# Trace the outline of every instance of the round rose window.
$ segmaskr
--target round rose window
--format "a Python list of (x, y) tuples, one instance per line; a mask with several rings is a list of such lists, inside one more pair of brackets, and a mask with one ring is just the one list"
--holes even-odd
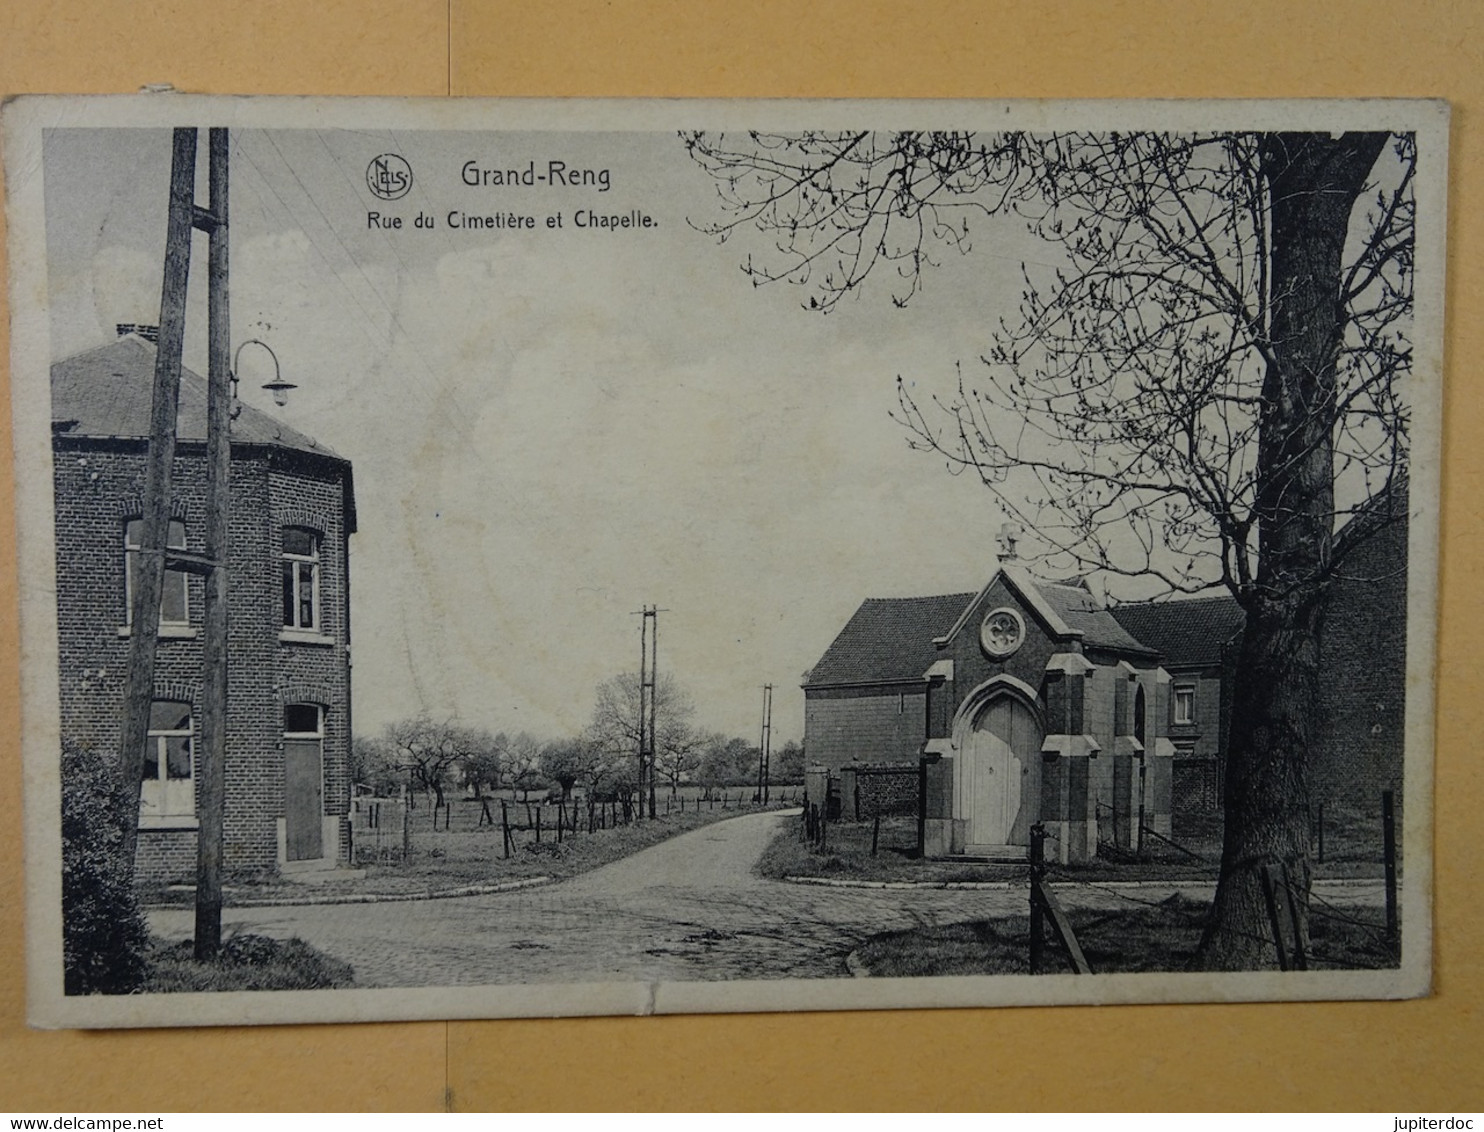
[(1003, 607), (992, 611), (983, 619), (980, 636), (982, 648), (990, 656), (997, 659), (1003, 659), (1014, 653), (1024, 641), (1025, 626), (1021, 615), (1014, 609)]

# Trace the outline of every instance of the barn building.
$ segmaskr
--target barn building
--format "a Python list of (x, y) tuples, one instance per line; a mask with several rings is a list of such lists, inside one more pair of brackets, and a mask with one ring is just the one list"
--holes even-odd
[[(347, 857), (351, 738), (349, 540), (356, 523), (351, 465), (320, 443), (244, 405), (232, 422), (228, 706), (224, 864), (230, 871), (288, 871), (332, 867)], [(116, 341), (55, 363), (51, 369), (61, 736), (101, 751), (116, 748), (126, 677), (133, 565), (138, 552), (155, 359), (154, 328), (122, 327)], [(197, 821), (196, 742), (201, 706), (203, 583), (198, 576), (166, 571), (143, 785), (136, 873), (141, 881), (170, 881), (194, 877)], [(205, 380), (182, 370), (169, 544), (199, 553), (203, 548), (206, 503)]]

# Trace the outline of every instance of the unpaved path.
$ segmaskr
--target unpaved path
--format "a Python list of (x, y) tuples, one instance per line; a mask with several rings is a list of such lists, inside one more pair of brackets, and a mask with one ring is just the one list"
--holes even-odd
[[(1014, 914), (1027, 905), (1024, 888), (969, 890), (879, 890), (796, 885), (759, 878), (751, 870), (787, 813), (774, 811), (726, 820), (686, 833), (561, 884), (482, 896), (411, 902), (227, 909), (224, 926), (280, 937), (297, 936), (352, 965), (361, 986), (430, 986), (601, 981), (658, 981), (848, 976), (844, 957), (866, 938), (881, 931)], [(1080, 907), (1114, 906), (1125, 899), (1158, 900), (1169, 891), (1112, 892), (1080, 889), (1073, 903)], [(189, 909), (151, 911), (151, 929), (168, 938), (187, 938), (192, 928)]]

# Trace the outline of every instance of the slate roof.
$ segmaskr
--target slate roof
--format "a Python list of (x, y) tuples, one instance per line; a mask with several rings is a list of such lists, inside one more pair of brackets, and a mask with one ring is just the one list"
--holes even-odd
[[(53, 435), (61, 437), (148, 439), (152, 394), (156, 352), (154, 344), (130, 333), (99, 347), (54, 363), (51, 369)], [(245, 404), (231, 426), (232, 443), (279, 447), (346, 462), (324, 444)], [(182, 366), (177, 436), (182, 441), (205, 441), (207, 383), (203, 378)]]
[(1131, 604), (1113, 607), (1109, 612), (1128, 632), (1163, 655), (1165, 667), (1211, 666), (1221, 663), (1221, 647), (1241, 631), (1245, 618), (1244, 612), (1230, 595)]
[(1047, 603), (1071, 628), (1083, 632), (1083, 645), (1120, 651), (1150, 654), (1156, 650), (1152, 643), (1130, 632), (1084, 587), (1061, 584), (1038, 583), (1037, 588)]
[(934, 639), (947, 633), (976, 594), (970, 593), (895, 599), (866, 599), (810, 672), (806, 682), (808, 686), (917, 680), (939, 658)]

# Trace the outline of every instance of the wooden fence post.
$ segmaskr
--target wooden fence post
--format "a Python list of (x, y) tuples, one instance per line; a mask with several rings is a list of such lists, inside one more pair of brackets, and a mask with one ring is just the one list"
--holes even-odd
[(1279, 971), (1289, 970), (1289, 960), (1282, 920), (1279, 912), (1277, 898), (1277, 885), (1271, 864), (1263, 864), (1260, 873), (1264, 898), (1277, 955)]
[(503, 855), (505, 859), (509, 859), (511, 852), (511, 838), (509, 826), (508, 811), (506, 800), (501, 799), (503, 843)]
[(1137, 834), (1135, 850), (1137, 856), (1142, 857), (1144, 852), (1145, 800), (1146, 776), (1146, 761), (1142, 753), (1139, 757), (1138, 784), (1139, 795), (1137, 811)]
[(1394, 796), (1392, 791), (1387, 790), (1382, 793), (1383, 841), (1385, 879), (1386, 939), (1393, 942), (1397, 939), (1398, 929), (1395, 828), (1394, 821)]
[(1300, 928), (1300, 921), (1297, 901), (1294, 900), (1291, 878), (1285, 863), (1280, 863), (1280, 874), (1292, 932), (1294, 964), (1297, 970), (1303, 971), (1307, 970), (1307, 960)]
[(1039, 898), (1044, 876), (1044, 848), (1045, 830), (1043, 824), (1035, 823), (1030, 828), (1030, 919), (1029, 962), (1031, 974), (1040, 974), (1043, 966), (1044, 932), (1042, 904)]
[[(536, 844), (540, 844), (542, 839), (541, 812), (541, 807), (538, 806), (535, 811), (534, 827)], [(529, 815), (530, 809), (528, 805), (527, 810)]]

